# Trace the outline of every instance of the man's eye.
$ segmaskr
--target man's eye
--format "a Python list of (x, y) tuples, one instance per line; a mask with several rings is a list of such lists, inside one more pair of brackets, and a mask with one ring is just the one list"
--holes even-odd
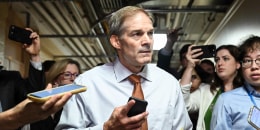
[(224, 61), (226, 61), (230, 59), (226, 57), (222, 59), (224, 59)]
[(132, 36), (140, 36), (142, 34), (137, 32), (132, 34), (134, 35)]

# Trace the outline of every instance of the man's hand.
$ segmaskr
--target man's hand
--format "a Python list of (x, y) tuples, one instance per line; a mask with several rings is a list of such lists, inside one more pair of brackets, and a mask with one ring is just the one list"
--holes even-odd
[(180, 28), (174, 29), (169, 31), (167, 35), (167, 42), (172, 42), (173, 43), (177, 41), (178, 37), (178, 33), (182, 28), (183, 27), (178, 27)]
[(176, 41), (177, 41), (178, 37), (178, 33), (182, 28), (183, 27), (179, 27), (179, 28), (171, 30), (167, 33), (167, 42), (164, 48), (165, 50), (170, 52), (171, 50), (172, 52), (172, 48)]
[(197, 63), (199, 63), (200, 59), (197, 59), (197, 57), (203, 54), (202, 50), (200, 49), (193, 49), (191, 48), (195, 46), (194, 45), (190, 45), (192, 46), (189, 46), (188, 51), (186, 54), (186, 58), (188, 61), (187, 67), (189, 67), (194, 68)]
[(32, 43), (31, 45), (23, 44), (23, 46), (22, 46), (30, 56), (31, 60), (35, 62), (39, 62), (40, 60), (40, 55), (39, 57), (40, 53), (40, 40), (39, 35), (35, 32), (33, 32), (33, 30), (29, 28), (26, 28), (26, 30), (28, 30), (32, 32), (30, 36), (30, 37), (32, 40), (33, 38)]
[(103, 129), (106, 130), (124, 130), (141, 129), (142, 124), (143, 124), (146, 119), (148, 115), (148, 112), (144, 112), (135, 116), (129, 117), (127, 115), (128, 112), (133, 105), (134, 105), (135, 101), (134, 100), (130, 100), (126, 105), (115, 108), (113, 112), (108, 121), (104, 123), (104, 125)]

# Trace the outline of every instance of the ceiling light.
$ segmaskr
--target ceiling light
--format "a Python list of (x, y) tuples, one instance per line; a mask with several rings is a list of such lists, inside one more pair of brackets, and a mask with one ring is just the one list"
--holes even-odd
[(166, 34), (154, 34), (154, 41), (153, 50), (159, 50), (164, 47), (167, 41), (167, 37)]

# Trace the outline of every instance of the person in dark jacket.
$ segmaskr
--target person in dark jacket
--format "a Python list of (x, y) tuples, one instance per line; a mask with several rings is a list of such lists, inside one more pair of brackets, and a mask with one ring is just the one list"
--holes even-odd
[(42, 66), (40, 58), (40, 42), (39, 35), (35, 32), (28, 28), (25, 29), (32, 31), (30, 38), (34, 40), (32, 40), (32, 44), (28, 45), (29, 44), (23, 44), (22, 46), (26, 52), (30, 55), (29, 75), (26, 79), (22, 78), (20, 72), (18, 71), (5, 70), (1, 69), (0, 72), (0, 112), (2, 112), (14, 107), (15, 106), (19, 103), (27, 98), (28, 93), (41, 90), (45, 88), (45, 80), (44, 73), (42, 70)]
[[(177, 68), (172, 68), (170, 65), (171, 59), (173, 54), (173, 50), (172, 48), (177, 40), (179, 35), (178, 32), (183, 28), (178, 28), (170, 31), (167, 35), (167, 42), (165, 46), (161, 49), (159, 50), (158, 54), (158, 58), (157, 65), (158, 67), (163, 69), (173, 75), (176, 79), (180, 79), (181, 78), (181, 74), (183, 69), (179, 70), (175, 69)], [(188, 47), (192, 44), (185, 44), (181, 49), (179, 53), (181, 66), (183, 68), (185, 68), (187, 63), (187, 60), (185, 56), (188, 50)]]

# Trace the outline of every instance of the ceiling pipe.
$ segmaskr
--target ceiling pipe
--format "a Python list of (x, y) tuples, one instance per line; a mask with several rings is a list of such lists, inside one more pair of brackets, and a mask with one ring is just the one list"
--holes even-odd
[[(56, 5), (58, 6), (55, 6), (55, 3), (46, 2), (42, 2), (48, 7), (52, 7), (50, 9), (50, 11), (55, 18), (57, 23), (58, 23), (60, 29), (64, 31), (59, 33), (66, 33), (64, 34), (78, 33), (74, 30), (80, 30), (80, 27), (74, 26), (73, 28), (69, 23), (74, 19), (64, 19), (64, 17), (68, 15), (68, 12), (63, 10), (58, 10), (60, 9), (56, 7), (63, 4), (64, 4), (68, 3), (66, 2), (59, 4)], [(80, 54), (80, 55), (84, 54), (83, 50), (79, 48), (83, 48), (86, 49), (86, 48), (80, 39), (62, 39), (66, 42), (63, 42), (72, 49), (70, 50), (73, 50), (74, 54)], [(90, 63), (92, 62), (88, 61), (84, 61), (84, 65), (85, 64), (89, 66), (93, 66), (94, 64), (94, 62), (93, 61), (91, 65)], [(76, 17), (77, 17), (77, 14), (74, 13), (73, 15)], [(73, 9), (69, 9), (72, 10), (73, 13)], [(64, 5), (63, 5), (63, 6), (67, 7)], [(76, 20), (75, 22), (77, 22)]]
[[(61, 4), (57, 2), (56, 1), (57, 10), (61, 10), (60, 11), (64, 19), (58, 21), (61, 23), (67, 23), (66, 26), (62, 26), (65, 30), (68, 29), (69, 29), (66, 33), (65, 35), (72, 34), (76, 34), (76, 35), (80, 34), (85, 34), (84, 30), (82, 28), (86, 27), (88, 25), (85, 25), (81, 19), (80, 13), (76, 10), (72, 4), (71, 6), (71, 2), (64, 2)], [(64, 37), (64, 39), (62, 40), (66, 41), (66, 44), (72, 48), (73, 51), (74, 49), (74, 54), (82, 55), (88, 53), (88, 49), (89, 50), (82, 40), (83, 39), (71, 39), (71, 37)], [(95, 63), (90, 61), (89, 59), (81, 59), (84, 64), (89, 67), (91, 67), (95, 65)], [(67, 16), (72, 16), (70, 17), (65, 17)], [(67, 10), (69, 9), (70, 11)], [(60, 17), (59, 15), (58, 17)], [(63, 22), (64, 21), (66, 22)], [(73, 31), (70, 31), (71, 30)]]
[(26, 22), (25, 20), (26, 24), (26, 27), (30, 27), (30, 16), (31, 16), (29, 12), (25, 11), (21, 12), (24, 13), (26, 18)]
[(213, 22), (215, 21), (216, 13), (214, 13), (210, 14), (210, 16), (208, 17), (208, 21), (204, 27), (202, 32), (199, 37), (194, 43), (196, 46), (199, 42), (199, 40), (200, 42), (203, 36), (206, 32), (212, 23)]
[(99, 38), (103, 37), (107, 37), (107, 35), (105, 34), (99, 34), (93, 35), (95, 34), (90, 34), (76, 35), (64, 34), (66, 35), (60, 35), (46, 34), (40, 34), (41, 38), (95, 38), (99, 37)]
[(112, 57), (116, 57), (116, 55), (55, 55), (54, 58), (69, 58), (67, 57), (74, 58), (103, 58)]
[[(92, 11), (93, 16), (94, 14), (95, 19), (99, 19), (97, 16), (97, 15), (93, 6), (90, 0), (85, 1), (87, 2), (89, 6), (91, 11)], [(108, 55), (107, 54), (100, 41), (97, 37), (96, 40), (100, 49), (101, 49), (101, 51), (104, 55)], [(103, 26), (99, 23), (98, 22), (98, 26), (102, 33), (106, 33), (105, 32), (102, 27)], [(93, 29), (91, 30), (94, 35), (97, 35), (96, 31)], [(111, 60), (107, 58), (105, 59), (106, 61), (104, 62), (108, 62)], [(85, 13), (87, 13), (86, 11)]]
[[(44, 8), (43, 10), (42, 4), (41, 6), (39, 2), (34, 2), (31, 4), (35, 7), (33, 8), (42, 15), (45, 16), (41, 18), (47, 18), (43, 20), (48, 24), (47, 26), (53, 29), (54, 29), (55, 32), (56, 30), (56, 33), (63, 34), (64, 34), (64, 30), (59, 26), (59, 24), (52, 22), (54, 20), (49, 16), (51, 15), (47, 14), (48, 10), (47, 12)], [(70, 49), (68, 49), (67, 53), (72, 54), (76, 54), (80, 51), (76, 51), (73, 46), (75, 45), (72, 44), (71, 46), (72, 41), (69, 41), (69, 39), (62, 39), (62, 41), (55, 42), (55, 43), (59, 43), (60, 42), (66, 44), (66, 46)], [(89, 62), (84, 62), (84, 65), (89, 66), (90, 66)], [(64, 20), (61, 22), (65, 23)], [(57, 12), (59, 11), (55, 11), (53, 12)], [(58, 15), (60, 15), (59, 13)], [(63, 48), (62, 46), (61, 48)]]
[(212, 42), (216, 37), (216, 36), (224, 27), (231, 18), (240, 7), (244, 1), (245, 0), (234, 0), (234, 2), (228, 11), (225, 16), (213, 32), (206, 41), (205, 43), (206, 45), (212, 43)]
[[(75, 17), (79, 24), (78, 27), (80, 28), (82, 29), (80, 29), (82, 34), (88, 33), (88, 31), (83, 32), (85, 31), (82, 30), (90, 30), (90, 28), (84, 28), (86, 24), (84, 24), (83, 20), (81, 20), (83, 15), (83, 13), (81, 17), (79, 10), (80, 11), (77, 7), (76, 8), (75, 2), (70, 2), (69, 5), (71, 6), (69, 6), (73, 13)], [(92, 44), (89, 41), (89, 40), (84, 41), (81, 39), (76, 39), (79, 40), (81, 45), (84, 46), (84, 51), (87, 53), (81, 53), (84, 54), (91, 54), (95, 53), (95, 52), (90, 44), (89, 46), (84, 44), (83, 43)], [(86, 60), (91, 63), (91, 65), (92, 67), (96, 65), (96, 62), (98, 62), (99, 64), (100, 60), (96, 59), (87, 59), (83, 58)], [(99, 44), (99, 42), (96, 43)], [(78, 49), (80, 49), (79, 47)]]
[[(184, 28), (181, 30), (185, 32), (187, 21), (188, 13), (190, 12), (186, 12), (185, 11), (184, 16), (182, 20), (182, 24), (181, 22), (180, 27)], [(190, 0), (188, 4), (187, 5), (187, 9), (190, 9), (191, 10), (192, 5), (194, 1), (192, 0)], [(181, 36), (179, 39), (183, 39)]]
[(228, 8), (214, 8), (210, 7), (212, 8), (209, 7), (205, 8), (207, 7), (200, 7), (192, 8), (185, 7), (181, 8), (172, 8), (168, 9), (170, 8), (166, 9), (168, 8), (162, 9), (144, 9), (148, 12), (153, 13), (163, 13), (176, 12), (187, 13), (191, 12), (198, 13), (205, 13), (212, 12), (225, 13), (227, 9)]

